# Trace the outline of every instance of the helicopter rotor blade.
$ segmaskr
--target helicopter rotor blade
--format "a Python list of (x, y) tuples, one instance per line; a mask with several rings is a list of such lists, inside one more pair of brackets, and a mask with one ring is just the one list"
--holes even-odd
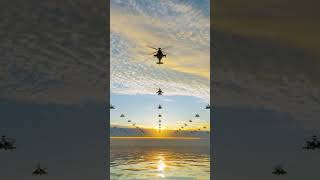
[(161, 48), (162, 50), (173, 47), (171, 46), (167, 46), (163, 48)]
[(156, 53), (158, 52), (154, 52), (150, 54), (148, 55), (151, 55)]
[(146, 47), (152, 48), (153, 49), (157, 50), (159, 49), (148, 45)]

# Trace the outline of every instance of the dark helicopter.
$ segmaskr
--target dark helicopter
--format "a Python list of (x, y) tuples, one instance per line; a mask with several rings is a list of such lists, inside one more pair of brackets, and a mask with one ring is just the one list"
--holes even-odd
[(160, 115), (159, 113), (158, 117), (162, 117), (161, 113)]
[(47, 173), (47, 172), (46, 168), (41, 168), (40, 165), (39, 163), (36, 169), (37, 170), (35, 170), (31, 173), (34, 175), (41, 175), (39, 176), (43, 175), (46, 175)]
[(131, 120), (128, 120), (128, 122), (131, 122)]
[(146, 46), (152, 49), (157, 50), (149, 55), (154, 55), (154, 58), (155, 56), (158, 60), (157, 64), (163, 64), (163, 62), (161, 62), (162, 58), (167, 56), (166, 55), (166, 53), (165, 55), (163, 49), (166, 49), (164, 48), (157, 48), (150, 46)]
[(123, 114), (121, 114), (120, 117), (125, 117), (125, 115)]
[(155, 92), (159, 95), (162, 95), (163, 93), (163, 91), (159, 88), (157, 92)]
[(2, 149), (6, 151), (7, 150), (14, 151), (12, 150), (16, 149), (15, 144), (15, 140), (11, 138), (7, 138), (4, 134), (1, 138), (0, 145), (0, 149)]
[(185, 125), (186, 126), (187, 126), (186, 122)]
[(196, 114), (195, 117), (200, 117), (200, 115), (198, 114)]
[(282, 167), (283, 166), (278, 165), (280, 166), (277, 166), (275, 167), (273, 172), (272, 173), (279, 176), (279, 175), (283, 175), (287, 174), (287, 170), (286, 172)]
[(162, 109), (162, 107), (159, 103), (158, 109)]
[(110, 109), (115, 109), (115, 105), (114, 107), (111, 103), (110, 105)]
[(206, 109), (210, 109), (210, 105), (209, 104), (204, 108)]
[(317, 137), (318, 136), (311, 136), (313, 137), (309, 138), (310, 139), (306, 141), (306, 146), (303, 147), (303, 149), (311, 150), (320, 149), (320, 142)]
[(192, 120), (189, 120), (189, 122), (192, 122)]
[(159, 123), (161, 123), (161, 120), (159, 120)]

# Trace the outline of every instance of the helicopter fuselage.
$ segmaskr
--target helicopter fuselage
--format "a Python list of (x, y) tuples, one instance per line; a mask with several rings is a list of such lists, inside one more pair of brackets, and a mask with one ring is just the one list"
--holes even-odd
[(161, 59), (164, 57), (166, 57), (166, 55), (161, 52), (163, 51), (159, 50), (156, 52), (158, 53), (153, 56), (156, 57), (157, 57), (159, 61), (159, 63), (161, 63)]

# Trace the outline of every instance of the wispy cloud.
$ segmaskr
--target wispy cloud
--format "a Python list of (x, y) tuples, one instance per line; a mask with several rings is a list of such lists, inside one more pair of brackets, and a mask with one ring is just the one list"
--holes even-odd
[[(111, 2), (111, 88), (114, 93), (141, 94), (154, 94), (158, 87), (165, 87), (165, 94), (170, 95), (176, 95), (195, 96), (204, 99), (209, 100), (209, 94), (210, 50), (209, 38), (210, 27), (209, 16), (205, 15), (204, 9), (194, 8), (191, 3), (182, 3), (179, 1), (158, 1), (150, 3), (146, 1), (130, 1), (126, 3), (120, 0)], [(158, 47), (162, 47), (171, 46), (168, 50), (168, 58), (164, 59), (165, 65), (157, 66), (153, 57), (149, 55), (152, 50), (147, 48), (146, 45), (150, 45)]]

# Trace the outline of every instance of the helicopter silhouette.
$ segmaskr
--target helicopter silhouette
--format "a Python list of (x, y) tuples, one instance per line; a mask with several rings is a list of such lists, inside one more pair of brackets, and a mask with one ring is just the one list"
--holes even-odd
[(110, 109), (115, 109), (115, 105), (114, 107), (111, 103), (110, 105)]
[(163, 93), (163, 91), (159, 88), (157, 92), (155, 92), (159, 95), (162, 95)]
[(210, 105), (209, 104), (204, 108), (206, 109), (210, 109)]
[(200, 117), (200, 115), (198, 114), (196, 114), (195, 117)]
[(166, 49), (164, 48), (157, 48), (150, 46), (146, 46), (152, 49), (157, 50), (149, 55), (154, 55), (154, 58), (155, 56), (158, 60), (159, 61), (155, 64), (162, 64), (164, 63), (160, 61), (163, 59), (161, 58), (166, 57), (166, 53), (165, 55), (163, 49)]
[(41, 176), (42, 175), (46, 175), (47, 173), (47, 172), (46, 168), (41, 168), (40, 164), (39, 163), (37, 167), (32, 173), (33, 175), (37, 175)]
[(320, 142), (317, 137), (318, 136), (313, 135), (315, 136), (313, 136), (310, 138), (308, 139), (311, 139), (306, 141), (306, 146), (303, 147), (303, 149), (310, 150), (320, 149)]
[(131, 122), (131, 120), (128, 120), (128, 122)]
[(162, 109), (162, 107), (159, 103), (158, 109)]
[(192, 120), (189, 120), (189, 122), (192, 122)]
[(277, 166), (275, 167), (273, 172), (271, 172), (275, 175), (279, 175), (277, 176), (282, 175), (286, 175), (287, 174), (287, 170), (286, 172), (282, 167), (283, 166), (278, 165), (280, 166)]
[(125, 117), (125, 115), (123, 114), (121, 114), (120, 117)]
[(158, 117), (162, 117), (161, 113), (160, 115), (159, 113)]
[(4, 134), (1, 138), (0, 145), (0, 149), (2, 149), (6, 151), (8, 150), (10, 151), (14, 151), (12, 150), (16, 149), (15, 144), (15, 140), (11, 138), (7, 138)]

